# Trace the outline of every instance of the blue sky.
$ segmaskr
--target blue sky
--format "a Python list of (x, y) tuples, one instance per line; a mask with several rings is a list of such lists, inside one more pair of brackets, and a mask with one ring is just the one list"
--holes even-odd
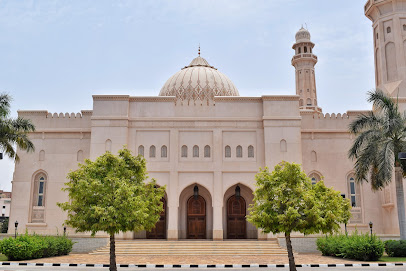
[[(374, 87), (374, 75), (371, 22), (363, 15), (364, 0), (323, 1), (319, 0), (196, 0), (138, 1), (78, 0), (72, 1), (0, 0), (0, 92), (7, 92), (13, 96), (12, 113), (15, 117), (17, 110), (41, 109), (51, 112), (78, 112), (84, 109), (92, 109), (92, 94), (128, 94), (134, 96), (155, 96), (168, 78), (191, 61), (197, 54), (198, 45), (201, 44), (201, 55), (233, 81), (242, 96), (253, 96), (283, 94), (295, 94), (294, 68), (290, 64), (293, 53), (292, 46), (295, 34), (302, 24), (306, 24), (316, 45), (313, 52), (320, 58), (316, 68), (316, 79), (318, 94), (318, 103), (325, 113), (343, 113), (349, 110), (359, 110), (371, 108), (366, 101), (366, 92)], [(11, 190), (11, 183), (14, 166), (12, 161), (7, 158), (0, 160), (0, 189)]]

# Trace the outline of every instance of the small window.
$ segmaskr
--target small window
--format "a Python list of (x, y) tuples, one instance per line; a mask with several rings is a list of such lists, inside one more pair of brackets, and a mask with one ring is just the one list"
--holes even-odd
[(162, 158), (166, 158), (167, 156), (167, 148), (165, 145), (161, 147), (161, 156)]
[(406, 24), (403, 25), (403, 30), (406, 31)]
[(210, 146), (208, 145), (206, 145), (204, 149), (204, 156), (205, 158), (209, 158), (211, 154), (210, 153), (211, 149), (210, 151)]
[(230, 158), (231, 156), (231, 147), (230, 146), (226, 146), (225, 149), (225, 156), (226, 158)]
[(360, 189), (359, 184), (357, 184), (354, 177), (352, 176), (350, 176), (348, 180), (348, 185), (349, 195), (352, 208), (353, 207), (360, 207), (360, 198), (359, 191)]
[(298, 48), (298, 53), (301, 54), (301, 47)]
[(39, 161), (44, 161), (45, 159), (45, 151), (43, 150), (41, 150), (39, 154)]
[(238, 145), (240, 146), (237, 146), (236, 151), (236, 155), (238, 158), (242, 158), (243, 156), (242, 146)]
[(391, 27), (387, 27), (387, 33), (391, 33)]
[(316, 178), (314, 176), (311, 180), (312, 185), (315, 185), (317, 182)]
[(37, 206), (43, 206), (44, 204), (43, 200), (44, 196), (44, 191), (45, 179), (44, 177), (40, 177), (38, 185), (38, 195)]
[(312, 104), (311, 100), (309, 97), (307, 100), (307, 106), (311, 106)]
[(193, 148), (193, 157), (199, 157), (199, 148), (196, 144)]
[(307, 53), (307, 46), (305, 46), (304, 49), (304, 53)]
[(181, 148), (181, 157), (187, 157), (188, 155), (187, 156), (188, 150), (188, 149), (186, 145), (183, 145)]
[(287, 144), (286, 140), (281, 140), (280, 143), (280, 151), (283, 152), (287, 152)]
[(249, 158), (253, 158), (254, 156), (254, 148), (251, 144), (248, 148), (248, 156)]
[(314, 185), (321, 180), (321, 178), (318, 174), (314, 173), (312, 173), (309, 177), (311, 180), (312, 185)]
[(150, 148), (149, 157), (154, 158), (156, 157), (156, 148), (153, 144)]
[(112, 142), (110, 139), (107, 139), (105, 143), (105, 149), (106, 153), (107, 151), (111, 152)]
[(303, 106), (303, 99), (300, 99), (299, 104), (301, 106)]
[(142, 145), (141, 144), (138, 148), (138, 155), (144, 156), (144, 146)]

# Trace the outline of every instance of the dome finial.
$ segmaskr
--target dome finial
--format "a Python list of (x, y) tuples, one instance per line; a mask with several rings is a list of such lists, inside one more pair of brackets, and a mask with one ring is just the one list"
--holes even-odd
[(200, 58), (200, 44), (199, 42), (198, 55)]

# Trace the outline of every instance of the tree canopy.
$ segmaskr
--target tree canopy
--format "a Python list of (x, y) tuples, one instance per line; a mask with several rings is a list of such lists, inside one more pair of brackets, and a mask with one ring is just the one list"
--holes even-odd
[(8, 156), (15, 159), (15, 161), (19, 161), (19, 157), (14, 147), (15, 145), (22, 150), (30, 152), (35, 150), (34, 145), (28, 137), (28, 133), (35, 131), (35, 127), (30, 120), (19, 117), (14, 119), (15, 118), (10, 118), (10, 105), (12, 98), (7, 94), (0, 94), (0, 152), (4, 152)]
[(57, 203), (63, 210), (68, 212), (68, 218), (64, 223), (74, 228), (79, 232), (90, 232), (94, 235), (98, 231), (107, 232), (110, 236), (110, 270), (115, 270), (115, 243), (114, 234), (121, 232), (132, 231), (151, 230), (159, 219), (163, 208), (161, 200), (165, 192), (165, 187), (157, 187), (155, 180), (144, 182), (147, 178), (145, 159), (141, 156), (134, 157), (128, 149), (121, 149), (117, 156), (107, 152), (93, 161), (86, 159), (84, 164), (80, 164), (78, 169), (68, 174), (69, 181), (63, 189), (69, 193), (69, 202)]
[(266, 233), (285, 233), (285, 235), (289, 256), (290, 270), (295, 270), (293, 253), (291, 245), (290, 236), (291, 232), (299, 232), (304, 234), (325, 233), (336, 231), (340, 228), (340, 223), (347, 223), (350, 217), (350, 204), (348, 200), (342, 198), (339, 192), (325, 186), (323, 181), (320, 181), (313, 186), (311, 181), (301, 169), (300, 165), (293, 163), (283, 162), (280, 164), (276, 165), (273, 172), (269, 172), (268, 168), (261, 170), (256, 176), (256, 184), (257, 188), (254, 193), (254, 199), (248, 216), (248, 220)]

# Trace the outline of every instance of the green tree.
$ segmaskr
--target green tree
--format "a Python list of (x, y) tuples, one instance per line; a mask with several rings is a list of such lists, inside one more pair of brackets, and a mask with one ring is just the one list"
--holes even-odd
[(270, 173), (267, 168), (259, 172), (256, 176), (256, 187), (253, 203), (250, 207), (250, 213), (247, 218), (248, 220), (266, 233), (284, 233), (288, 252), (290, 271), (296, 270), (295, 263), (290, 236), (292, 232), (299, 232), (304, 234), (325, 233), (336, 231), (340, 228), (340, 223), (346, 223), (350, 216), (350, 205), (348, 200), (342, 198), (339, 192), (325, 186), (322, 180), (313, 186), (310, 179), (301, 169), (300, 165), (293, 163), (283, 162), (275, 166), (274, 171)]
[(10, 111), (10, 103), (12, 99), (8, 94), (0, 94), (0, 152), (4, 152), (8, 156), (18, 162), (19, 158), (14, 148), (15, 145), (22, 150), (29, 152), (35, 150), (33, 143), (28, 139), (28, 133), (35, 131), (35, 127), (30, 120), (19, 117), (15, 119), (9, 117)]
[[(400, 112), (397, 101), (379, 90), (368, 92), (368, 101), (373, 103), (374, 110), (366, 114), (362, 114), (350, 124), (349, 129), (356, 137), (348, 154), (351, 159), (355, 159), (355, 172), (356, 182), (371, 181), (371, 185), (374, 190), (382, 189), (392, 181), (393, 170), (395, 167), (395, 178), (398, 218), (401, 240), (406, 240), (406, 224), (404, 194), (402, 172), (402, 165), (398, 158), (398, 153), (406, 150), (406, 112)], [(403, 166), (403, 173), (405, 173), (406, 166)]]
[(68, 174), (70, 181), (64, 184), (68, 187), (62, 189), (69, 193), (69, 202), (58, 203), (59, 207), (68, 212), (68, 218), (64, 223), (74, 228), (79, 232), (91, 232), (93, 236), (97, 231), (104, 231), (110, 235), (110, 270), (116, 270), (115, 239), (115, 233), (131, 231), (151, 230), (159, 219), (163, 208), (161, 199), (164, 195), (165, 187), (157, 187), (154, 179), (147, 183), (146, 164), (145, 159), (141, 156), (134, 157), (128, 149), (121, 149), (116, 156), (108, 152), (93, 161), (87, 159), (84, 164), (79, 165), (79, 169)]

